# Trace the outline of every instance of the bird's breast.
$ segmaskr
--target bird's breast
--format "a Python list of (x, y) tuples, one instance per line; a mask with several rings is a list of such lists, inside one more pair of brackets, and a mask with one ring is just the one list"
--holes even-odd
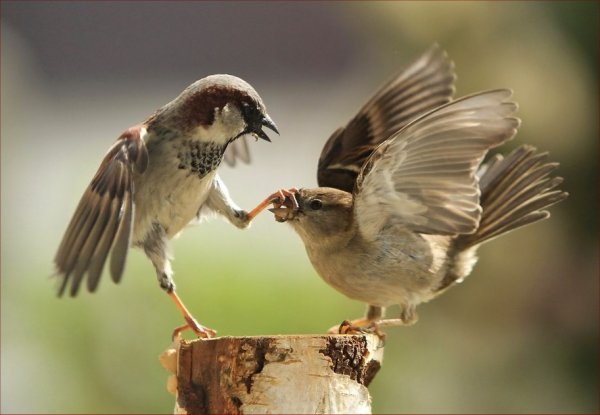
[(134, 243), (142, 240), (153, 225), (157, 223), (164, 228), (169, 239), (173, 238), (187, 225), (196, 218), (199, 210), (206, 201), (223, 154), (222, 146), (188, 140), (164, 140), (160, 143), (149, 143), (149, 167), (142, 175), (136, 175), (135, 190), (135, 202)]
[(173, 152), (177, 160), (177, 168), (188, 172), (201, 178), (208, 173), (216, 169), (221, 163), (225, 149), (224, 146), (213, 142), (209, 142), (190, 140), (180, 140), (180, 142), (174, 144)]
[(389, 233), (378, 240), (367, 243), (363, 241), (354, 242), (337, 251), (330, 251), (325, 254), (316, 247), (307, 247), (308, 256), (319, 275), (329, 284), (349, 297), (374, 305), (385, 306), (402, 303), (407, 304), (418, 303), (427, 299), (432, 286), (438, 279), (439, 269), (432, 267), (434, 260), (429, 244), (412, 233)]

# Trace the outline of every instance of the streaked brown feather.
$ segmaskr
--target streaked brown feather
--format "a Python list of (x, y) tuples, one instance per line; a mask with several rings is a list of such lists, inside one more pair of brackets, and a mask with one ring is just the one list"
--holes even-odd
[(121, 160), (121, 163), (115, 163), (115, 166), (119, 169), (118, 176), (114, 189), (109, 190), (104, 197), (108, 199), (109, 205), (103, 213), (105, 220), (103, 224), (101, 235), (97, 240), (94, 250), (89, 259), (87, 266), (88, 274), (87, 283), (88, 289), (91, 293), (96, 290), (102, 271), (103, 266), (106, 261), (110, 249), (113, 243), (121, 218), (120, 211), (123, 209), (124, 199), (129, 192), (131, 177), (131, 172), (127, 169), (125, 160)]
[(111, 254), (110, 271), (112, 280), (116, 283), (120, 282), (122, 277), (133, 230), (133, 218), (134, 214), (133, 195), (135, 192), (133, 180), (130, 185), (131, 191), (126, 193), (122, 208), (120, 224), (117, 233)]
[(416, 117), (450, 101), (454, 91), (454, 79), (453, 64), (439, 46), (435, 45), (400, 73), (384, 84), (347, 125), (336, 130), (325, 144), (319, 160), (318, 171), (318, 182), (320, 187), (331, 187), (351, 192), (354, 187), (357, 175), (364, 163), (373, 152), (376, 147)]
[(493, 90), (465, 97), (442, 106), (414, 120), (378, 147), (364, 165), (357, 179), (354, 190), (355, 200), (355, 215), (362, 233), (368, 238), (376, 236), (379, 229), (390, 221), (413, 231), (426, 234), (443, 235), (468, 234), (476, 231), (481, 216), (478, 181), (476, 175), (477, 168), (488, 150), (501, 144), (513, 137), (520, 121), (511, 115), (518, 106), (508, 101), (511, 95), (510, 90)]
[(145, 131), (141, 125), (126, 130), (108, 152), (101, 164), (99, 169), (81, 199), (61, 243), (55, 258), (57, 273), (61, 280), (59, 287), (59, 296), (69, 287), (70, 295), (75, 296), (87, 274), (87, 286), (89, 291), (94, 291), (97, 287), (104, 265), (109, 254), (112, 250), (111, 272), (114, 281), (120, 281), (132, 232), (133, 214), (133, 172), (143, 173), (148, 165), (148, 155), (144, 140)]

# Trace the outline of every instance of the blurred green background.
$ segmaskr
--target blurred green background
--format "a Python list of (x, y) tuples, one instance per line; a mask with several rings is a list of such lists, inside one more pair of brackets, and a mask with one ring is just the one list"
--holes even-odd
[[(481, 261), (466, 282), (433, 302), (419, 307), (420, 321), (416, 326), (389, 330), (383, 368), (370, 387), (375, 413), (598, 413), (598, 2), (311, 2), (305, 3), (1, 2), (2, 267), (1, 292), (1, 413), (169, 413), (174, 401), (165, 388), (167, 374), (156, 358), (169, 345), (171, 329), (182, 321), (171, 301), (159, 290), (152, 267), (140, 251), (132, 252), (121, 287), (103, 279), (98, 294), (58, 300), (52, 278), (52, 257), (79, 198), (109, 146), (124, 129), (144, 119), (195, 80), (212, 73), (231, 73), (246, 79), (260, 92), (282, 134), (271, 142), (251, 143), (253, 163), (220, 170), (236, 202), (247, 209), (278, 187), (314, 186), (317, 160), (324, 141), (340, 125), (345, 123), (381, 83), (437, 41), (456, 63), (458, 96), (489, 88), (513, 87), (523, 123), (519, 134), (503, 151), (525, 142), (551, 152), (571, 197), (552, 209), (552, 218), (499, 239), (480, 249)], [(265, 213), (246, 231), (239, 231), (219, 218), (188, 230), (173, 244), (175, 277), (180, 293), (198, 319), (225, 335), (319, 333), (342, 320), (362, 316), (364, 305), (346, 298), (322, 282), (310, 266), (297, 235)]]

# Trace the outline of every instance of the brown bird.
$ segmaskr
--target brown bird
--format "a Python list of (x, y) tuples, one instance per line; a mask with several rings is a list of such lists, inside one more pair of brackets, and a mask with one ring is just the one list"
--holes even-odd
[[(548, 217), (547, 207), (566, 198), (568, 193), (555, 189), (563, 179), (550, 176), (558, 164), (547, 162), (547, 154), (537, 154), (531, 146), (519, 147), (507, 156), (496, 155), (486, 164), (481, 164), (488, 150), (504, 143), (515, 135), (520, 122), (513, 114), (518, 106), (510, 100), (510, 90), (487, 91), (449, 102), (452, 92), (451, 66), (437, 48), (433, 48), (378, 92), (346, 127), (335, 132), (326, 144), (320, 157), (317, 176), (320, 188), (293, 190), (291, 195), (271, 209), (278, 221), (289, 223), (303, 240), (309, 258), (317, 272), (327, 283), (350, 298), (368, 303), (368, 310), (364, 318), (341, 324), (339, 331), (376, 330), (383, 326), (413, 324), (417, 319), (416, 306), (433, 298), (470, 274), (477, 260), (476, 251), (481, 244), (509, 231)], [(385, 306), (400, 305), (400, 318), (384, 319)]]
[(249, 134), (270, 142), (262, 128), (266, 127), (278, 133), (277, 127), (267, 114), (263, 101), (254, 89), (244, 81), (231, 75), (213, 75), (194, 82), (172, 101), (159, 109), (144, 122), (126, 130), (109, 150), (84, 194), (66, 231), (55, 258), (55, 263), (59, 280), (59, 296), (66, 292), (75, 297), (84, 279), (90, 293), (96, 290), (105, 264), (110, 253), (110, 273), (113, 281), (118, 284), (123, 276), (127, 253), (131, 245), (143, 249), (155, 268), (160, 287), (168, 293), (182, 313), (187, 323), (175, 332), (191, 327), (199, 336), (210, 337), (217, 332), (199, 324), (190, 314), (175, 291), (167, 241), (177, 236), (189, 224), (209, 212), (219, 213), (240, 229), (247, 227), (257, 213), (267, 205), (271, 197), (249, 213), (236, 206), (216, 171), (224, 157), (231, 164), (238, 160), (248, 161), (246, 143), (240, 137)]

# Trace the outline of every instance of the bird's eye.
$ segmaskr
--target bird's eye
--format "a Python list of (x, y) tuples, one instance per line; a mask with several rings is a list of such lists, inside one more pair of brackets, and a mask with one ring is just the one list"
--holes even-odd
[(251, 105), (247, 102), (242, 102), (242, 112), (246, 122), (250, 122), (260, 118), (260, 112), (256, 106)]
[(317, 210), (321, 209), (323, 205), (321, 200), (317, 199), (313, 199), (310, 203), (309, 205), (312, 210)]

